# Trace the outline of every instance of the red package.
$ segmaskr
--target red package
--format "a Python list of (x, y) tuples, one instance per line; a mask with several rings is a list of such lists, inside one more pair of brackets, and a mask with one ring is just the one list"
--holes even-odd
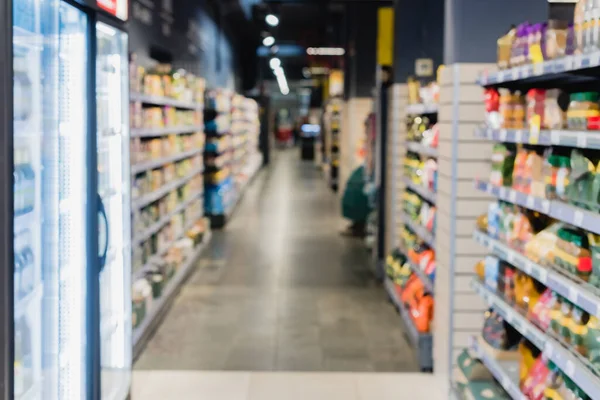
[(549, 370), (546, 364), (546, 361), (541, 354), (536, 360), (528, 375), (521, 386), (522, 393), (530, 400), (544, 400), (544, 390), (546, 387), (546, 380), (549, 373)]

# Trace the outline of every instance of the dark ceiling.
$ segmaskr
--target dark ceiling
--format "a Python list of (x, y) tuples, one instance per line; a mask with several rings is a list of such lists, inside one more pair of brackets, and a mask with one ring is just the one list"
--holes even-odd
[[(288, 81), (302, 79), (304, 68), (310, 66), (325, 66), (343, 68), (344, 57), (307, 57), (306, 47), (339, 47), (348, 48), (348, 32), (352, 27), (347, 26), (347, 9), (356, 5), (390, 6), (393, 0), (228, 0), (211, 0), (216, 3), (228, 22), (240, 50), (240, 61), (245, 90), (254, 87), (260, 79), (275, 79), (267, 61), (274, 55), (281, 59)], [(262, 38), (266, 35), (272, 35), (276, 40), (276, 47), (270, 49), (262, 48)], [(278, 27), (271, 27), (266, 24), (265, 17), (270, 13), (277, 15), (280, 20)], [(262, 55), (257, 57), (257, 50)], [(277, 53), (272, 51), (279, 48)]]

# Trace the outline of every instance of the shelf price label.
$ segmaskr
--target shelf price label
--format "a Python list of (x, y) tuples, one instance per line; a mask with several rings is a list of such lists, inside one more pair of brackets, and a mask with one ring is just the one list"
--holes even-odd
[(574, 214), (574, 224), (579, 226), (582, 224), (584, 216), (582, 211), (578, 210), (576, 210)]
[(526, 207), (530, 209), (534, 209), (533, 208), (535, 204), (535, 200), (533, 196), (529, 195), (527, 197), (526, 203)]

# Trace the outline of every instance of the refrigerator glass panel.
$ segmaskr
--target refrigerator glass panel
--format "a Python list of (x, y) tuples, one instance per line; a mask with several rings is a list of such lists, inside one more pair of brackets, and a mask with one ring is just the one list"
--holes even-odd
[(85, 312), (86, 250), (86, 139), (87, 133), (86, 16), (78, 9), (55, 0), (14, 0), (13, 7), (14, 179), (14, 275), (15, 323), (14, 398), (19, 399), (84, 399), (85, 385)]
[(129, 388), (132, 355), (131, 322), (131, 271), (130, 194), (128, 74), (127, 34), (101, 22), (96, 24), (97, 44), (97, 56), (96, 63), (97, 85), (96, 89), (97, 105), (98, 179), (98, 188), (105, 214), (100, 216), (100, 230), (99, 247), (101, 259), (104, 263), (100, 277), (100, 307), (102, 387), (102, 399), (126, 399)]
[(90, 233), (87, 223), (87, 176), (88, 166), (87, 153), (88, 111), (87, 107), (88, 91), (88, 23), (87, 14), (61, 1), (59, 11), (59, 55), (58, 72), (59, 136), (58, 185), (59, 207), (58, 229), (59, 307), (59, 376), (58, 399), (82, 399), (86, 397), (86, 364), (86, 288), (88, 265), (86, 239)]
[[(58, 291), (56, 252), (49, 248), (48, 234), (57, 234), (58, 187), (51, 165), (58, 153), (58, 103), (47, 98), (56, 99), (57, 87), (56, 79), (58, 59), (58, 1), (35, 2), (31, 0), (15, 0), (13, 4), (13, 77), (14, 169), (14, 268), (14, 399), (45, 398), (56, 398), (58, 379), (57, 340), (59, 314), (55, 296)], [(45, 269), (50, 266), (53, 270), (51, 274), (45, 274)]]

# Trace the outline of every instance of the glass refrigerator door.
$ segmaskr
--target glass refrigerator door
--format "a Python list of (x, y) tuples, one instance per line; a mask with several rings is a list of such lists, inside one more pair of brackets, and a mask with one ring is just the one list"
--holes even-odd
[(79, 10), (57, 0), (38, 1), (30, 0), (13, 0), (14, 136), (14, 288), (15, 314), (14, 337), (14, 398), (19, 399), (81, 399), (85, 397), (86, 301), (86, 264), (87, 199), (86, 195), (87, 99), (87, 17)]
[(130, 375), (132, 359), (131, 318), (131, 268), (130, 197), (128, 74), (127, 35), (123, 32), (98, 21), (96, 26), (97, 48), (96, 72), (97, 76), (97, 110), (98, 174), (99, 192), (103, 207), (100, 217), (100, 230), (99, 247), (101, 254), (100, 294), (101, 360), (102, 399), (124, 400), (129, 392)]

